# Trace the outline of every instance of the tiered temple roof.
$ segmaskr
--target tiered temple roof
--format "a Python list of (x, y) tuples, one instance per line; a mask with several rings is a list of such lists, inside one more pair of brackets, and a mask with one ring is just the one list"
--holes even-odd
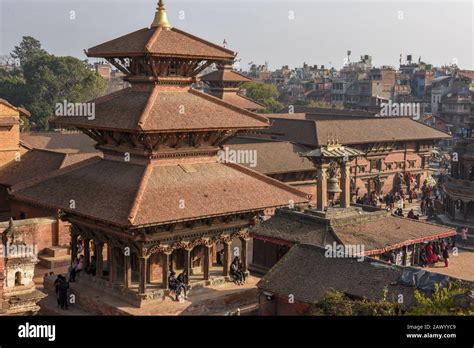
[[(55, 123), (67, 128), (78, 128), (98, 142), (97, 148), (104, 151), (104, 158), (93, 158), (67, 167), (13, 187), (14, 199), (37, 205), (125, 228), (159, 225), (246, 212), (262, 212), (268, 208), (308, 202), (308, 195), (238, 164), (219, 162), (217, 154), (222, 143), (231, 137), (245, 131), (269, 127), (268, 119), (209, 95), (194, 90), (191, 86), (202, 69), (216, 62), (224, 63), (234, 59), (233, 52), (171, 27), (166, 17), (161, 0), (151, 28), (143, 29), (89, 49), (86, 54), (91, 57), (104, 57), (125, 72), (131, 87), (91, 101), (95, 106), (95, 117), (79, 116), (56, 116)], [(76, 207), (69, 207), (72, 199)], [(180, 207), (180, 202), (184, 202), (185, 208)]]
[(263, 105), (239, 93), (239, 88), (243, 83), (251, 81), (251, 79), (244, 75), (232, 70), (232, 65), (228, 63), (229, 64), (219, 64), (216, 70), (200, 77), (200, 80), (206, 83), (210, 88), (209, 93), (221, 99), (242, 109), (255, 110), (261, 110), (265, 108)]

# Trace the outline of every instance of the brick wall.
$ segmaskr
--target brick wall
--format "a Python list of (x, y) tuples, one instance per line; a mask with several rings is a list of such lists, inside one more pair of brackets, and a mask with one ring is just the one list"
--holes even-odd
[[(33, 218), (35, 219), (30, 219), (15, 221), (15, 225), (18, 231), (24, 234), (25, 242), (28, 244), (32, 244), (36, 245), (38, 253), (41, 253), (44, 249), (54, 245), (58, 245), (56, 241), (58, 232), (58, 221), (53, 218)], [(0, 225), (0, 234), (9, 227), (9, 222), (2, 222)]]
[[(17, 153), (20, 149), (20, 130), (19, 125), (15, 125), (11, 126), (6, 126), (0, 127), (0, 167), (4, 165), (14, 159)], [(18, 111), (4, 104), (0, 103), (0, 118), (5, 117), (13, 117), (19, 120), (20, 116)]]
[(307, 303), (295, 300), (293, 303), (289, 303), (289, 298), (286, 296), (275, 295), (272, 300), (268, 301), (267, 297), (262, 293), (259, 296), (259, 315), (264, 316), (283, 315), (292, 316), (298, 316), (303, 315), (309, 309), (310, 305)]

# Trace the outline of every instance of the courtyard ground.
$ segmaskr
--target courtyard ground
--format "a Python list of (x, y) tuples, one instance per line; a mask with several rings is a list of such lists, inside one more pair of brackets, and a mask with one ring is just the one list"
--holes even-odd
[(458, 254), (457, 256), (452, 253), (450, 254), (449, 263), (449, 267), (445, 268), (444, 262), (439, 262), (432, 267), (425, 267), (426, 270), (434, 272), (443, 274), (457, 278), (470, 281), (474, 281), (474, 252), (469, 251), (465, 250), (458, 250)]

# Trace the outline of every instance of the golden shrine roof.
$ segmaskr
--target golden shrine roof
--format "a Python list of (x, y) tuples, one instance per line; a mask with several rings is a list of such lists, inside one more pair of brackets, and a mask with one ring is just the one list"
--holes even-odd
[[(18, 200), (28, 202), (51, 209), (61, 209), (84, 217), (106, 222), (125, 227), (163, 224), (173, 222), (191, 220), (206, 217), (227, 215), (231, 213), (263, 210), (267, 208), (287, 206), (291, 201), (295, 204), (307, 202), (309, 198), (307, 194), (273, 179), (237, 164), (229, 163), (203, 163), (191, 164), (192, 170), (185, 170), (179, 165), (142, 165), (102, 159), (96, 157), (70, 166), (31, 181), (13, 187), (12, 195)], [(69, 209), (71, 199), (75, 200), (75, 209)], [(184, 208), (179, 204), (184, 201)]]

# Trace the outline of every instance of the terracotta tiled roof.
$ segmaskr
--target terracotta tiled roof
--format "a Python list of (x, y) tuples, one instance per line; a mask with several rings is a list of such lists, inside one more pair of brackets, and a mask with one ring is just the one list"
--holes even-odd
[[(290, 142), (254, 142), (256, 143), (238, 144), (230, 144), (225, 146), (233, 150), (237, 150), (255, 151), (256, 155), (256, 167), (251, 168), (266, 175), (270, 174), (305, 171), (314, 171), (315, 169), (311, 161), (304, 157), (300, 157), (299, 153), (307, 152), (308, 148), (294, 144)], [(246, 166), (250, 164), (242, 164)]]
[(293, 119), (306, 120), (306, 114), (304, 113), (279, 113), (275, 114), (274, 113), (270, 114), (265, 114), (266, 117), (272, 119), (274, 118), (279, 119)]
[(165, 30), (160, 27), (153, 27), (151, 28), (144, 28), (139, 30), (93, 47), (86, 52), (89, 57), (121, 57), (150, 55), (164, 57), (169, 57), (226, 60), (234, 60), (234, 52), (222, 47), (175, 28), (169, 30)]
[(433, 240), (442, 237), (452, 236), (456, 235), (456, 230), (449, 227), (400, 217), (391, 216), (356, 224), (334, 227), (334, 231), (343, 244), (348, 245), (353, 245), (355, 244), (364, 245), (366, 254), (375, 254), (383, 252), (384, 247), (388, 250), (398, 248), (404, 245), (419, 243), (423, 241)]
[[(310, 107), (295, 105), (293, 111), (296, 113), (304, 113), (310, 115), (317, 115), (324, 116), (322, 115), (335, 116), (359, 117), (373, 117), (375, 113), (362, 110), (339, 109), (335, 108), (326, 108)], [(288, 113), (288, 107), (281, 110), (282, 113)]]
[[(345, 222), (335, 220), (331, 223), (333, 231), (332, 238), (344, 245), (364, 245), (364, 255), (380, 254), (388, 250), (397, 249), (403, 246), (455, 235), (456, 231), (450, 227), (404, 218), (381, 214), (369, 213)], [(332, 241), (330, 236), (326, 233), (325, 224), (307, 213), (289, 212), (282, 210), (259, 226), (255, 227), (252, 233), (270, 238), (282, 239), (294, 242), (323, 246)], [(304, 231), (313, 231), (311, 236)]]
[(31, 115), (29, 111), (22, 107), (16, 107), (6, 100), (1, 98), (0, 99), (0, 103), (5, 105), (19, 112), (21, 116), (30, 117)]
[(0, 168), (0, 184), (8, 186), (13, 186), (50, 173), (94, 156), (94, 154), (68, 154), (56, 152), (34, 149), (22, 155), (21, 160), (12, 162)]
[(205, 81), (224, 81), (245, 82), (252, 81), (252, 79), (246, 76), (232, 70), (228, 69), (218, 69), (200, 77), (200, 80)]
[(21, 141), (32, 148), (50, 150), (57, 152), (72, 153), (94, 153), (98, 151), (94, 148), (95, 142), (88, 136), (82, 133), (66, 133), (49, 131), (51, 132), (24, 132), (20, 133), (20, 137)]
[[(225, 215), (234, 212), (254, 211), (272, 207), (287, 206), (291, 200), (296, 204), (308, 201), (308, 196), (300, 191), (236, 164), (206, 163), (190, 165), (193, 171), (186, 171), (179, 165), (161, 166), (145, 166), (107, 160), (95, 160), (85, 164), (73, 166), (31, 185), (21, 185), (12, 189), (16, 199), (51, 208), (69, 211), (69, 201), (75, 199), (76, 206), (74, 210), (76, 214), (122, 226), (134, 226), (166, 223), (175, 221), (196, 219), (201, 217)], [(184, 202), (185, 208), (180, 208), (180, 202)]]
[(95, 105), (95, 119), (89, 119), (88, 117), (68, 116), (55, 117), (55, 122), (62, 125), (104, 129), (111, 129), (137, 131), (144, 131), (167, 132), (179, 131), (231, 129), (264, 128), (270, 123), (266, 118), (230, 104), (218, 98), (199, 92), (188, 87), (176, 87), (176, 88), (153, 86), (140, 86), (128, 88), (92, 101)]
[(322, 120), (316, 121), (286, 118), (288, 119), (273, 118), (273, 125), (264, 132), (274, 134), (277, 139), (297, 142), (305, 145), (318, 146), (322, 146), (326, 144), (328, 138), (335, 136), (341, 144), (347, 145), (393, 141), (410, 141), (451, 138), (450, 135), (422, 123), (413, 120), (407, 117), (378, 117), (374, 118), (353, 119), (333, 120)]
[(262, 239), (286, 241), (296, 244), (300, 243), (320, 246), (324, 246), (329, 243), (333, 243), (335, 240), (332, 235), (328, 230), (324, 224), (316, 224), (311, 222), (297, 219), (291, 219), (291, 215), (282, 214), (282, 211), (277, 211), (276, 215), (275, 215), (258, 225), (252, 228), (251, 232), (254, 237), (258, 239)]
[(229, 93), (225, 92), (222, 99), (226, 102), (233, 105), (243, 109), (252, 110), (260, 110), (265, 109), (265, 106), (247, 97), (237, 93), (233, 93), (231, 92)]
[(371, 300), (383, 300), (384, 288), (388, 288), (388, 298), (398, 299), (398, 295), (402, 293), (404, 300), (404, 305), (414, 305), (414, 295), (412, 287), (402, 285), (398, 283), (404, 268), (390, 265), (367, 257), (361, 262), (353, 258), (331, 258), (326, 257), (324, 248), (300, 244), (295, 246), (256, 284), (260, 289), (285, 297), (292, 294), (296, 300), (308, 303), (315, 303), (321, 300), (331, 291), (336, 291)]

